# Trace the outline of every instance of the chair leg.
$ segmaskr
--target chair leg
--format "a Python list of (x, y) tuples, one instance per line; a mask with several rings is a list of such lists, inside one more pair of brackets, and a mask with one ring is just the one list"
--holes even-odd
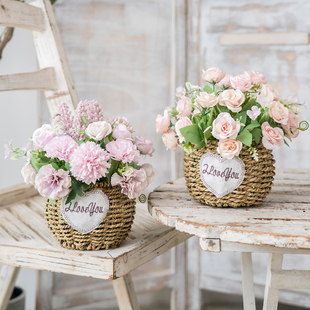
[(14, 287), (20, 268), (18, 267), (9, 266), (3, 265), (0, 270), (0, 310), (6, 310), (9, 301), (13, 291)]
[(251, 253), (247, 253), (243, 252), (241, 254), (241, 266), (242, 274), (243, 296), (243, 304), (244, 310), (255, 310), (256, 308), (255, 301), (254, 286), (253, 279), (253, 275), (252, 258)]
[(279, 291), (278, 284), (273, 277), (273, 270), (282, 270), (283, 256), (283, 254), (279, 253), (270, 253), (268, 263), (266, 280), (265, 289), (264, 299), (263, 310), (277, 310), (278, 306)]
[(112, 281), (119, 308), (121, 310), (140, 310), (140, 309), (137, 298), (134, 288), (131, 276), (132, 275), (128, 274), (118, 279)]

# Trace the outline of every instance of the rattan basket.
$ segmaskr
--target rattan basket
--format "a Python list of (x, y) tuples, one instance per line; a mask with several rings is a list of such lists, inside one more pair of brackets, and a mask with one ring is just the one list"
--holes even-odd
[(62, 247), (75, 250), (96, 250), (114, 248), (120, 245), (130, 232), (133, 223), (135, 212), (135, 205), (136, 203), (134, 199), (130, 199), (125, 195), (121, 193), (121, 189), (120, 185), (112, 187), (110, 184), (104, 183), (97, 183), (91, 185), (88, 191), (93, 190), (102, 190), (107, 196), (109, 200), (109, 211), (101, 224), (91, 232), (86, 234), (83, 234), (77, 231), (66, 222), (64, 220), (60, 210), (60, 206), (61, 200), (56, 200), (53, 205), (48, 199), (45, 209), (45, 218), (49, 228)]
[(249, 148), (244, 146), (238, 157), (245, 163), (245, 178), (239, 187), (223, 197), (218, 198), (204, 186), (199, 173), (199, 162), (202, 155), (208, 152), (218, 154), (217, 149), (218, 141), (208, 141), (208, 145), (198, 150), (195, 150), (184, 158), (184, 171), (186, 183), (189, 193), (192, 196), (198, 201), (204, 204), (217, 207), (236, 207), (253, 206), (259, 204), (269, 193), (273, 184), (275, 169), (274, 165), (275, 161), (273, 158), (272, 151), (265, 148), (262, 143), (253, 145), (256, 148), (259, 160), (255, 161), (250, 153)]

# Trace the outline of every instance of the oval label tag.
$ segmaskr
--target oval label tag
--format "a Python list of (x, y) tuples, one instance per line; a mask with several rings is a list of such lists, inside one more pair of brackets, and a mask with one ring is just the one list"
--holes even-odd
[(99, 190), (95, 190), (84, 193), (81, 197), (77, 196), (78, 197), (66, 205), (67, 196), (62, 198), (60, 209), (63, 217), (66, 222), (75, 229), (83, 234), (86, 234), (92, 231), (98, 227), (106, 216), (109, 209), (109, 200), (106, 194)]
[(240, 186), (245, 176), (245, 166), (243, 162), (240, 158), (226, 159), (218, 155), (211, 153), (206, 153), (201, 157), (199, 165), (201, 179), (204, 185), (218, 198), (220, 198), (228, 194)]

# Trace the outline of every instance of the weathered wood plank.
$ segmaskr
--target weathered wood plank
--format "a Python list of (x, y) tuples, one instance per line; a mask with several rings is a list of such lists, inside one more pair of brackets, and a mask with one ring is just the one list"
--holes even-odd
[(41, 91), (50, 90), (57, 90), (58, 86), (56, 78), (55, 71), (53, 68), (46, 68), (33, 72), (29, 73), (25, 73), (6, 75), (0, 75), (0, 91), (24, 90), (43, 90)]
[(44, 31), (45, 27), (44, 15), (41, 9), (37, 8), (25, 3), (11, 0), (10, 1), (0, 0), (0, 25), (10, 27), (20, 27), (32, 30), (39, 31)]
[(21, 184), (20, 184), (9, 187), (2, 189), (0, 189), (0, 206), (7, 205), (14, 202), (34, 196), (38, 194), (37, 190), (32, 186), (34, 185), (27, 185), (23, 183)]

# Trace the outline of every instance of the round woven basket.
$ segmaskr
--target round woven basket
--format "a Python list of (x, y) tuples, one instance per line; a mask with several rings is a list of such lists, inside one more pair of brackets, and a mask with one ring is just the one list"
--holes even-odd
[(120, 245), (122, 242), (128, 235), (134, 220), (135, 208), (136, 203), (134, 199), (130, 199), (125, 195), (121, 193), (121, 189), (120, 185), (112, 187), (109, 183), (93, 183), (87, 191), (96, 190), (102, 190), (107, 196), (109, 200), (109, 211), (101, 224), (91, 232), (86, 234), (83, 234), (77, 231), (64, 220), (60, 208), (61, 199), (55, 201), (53, 205), (48, 199), (45, 209), (45, 217), (47, 224), (51, 231), (62, 247), (75, 250), (96, 250), (114, 248)]
[(259, 204), (269, 193), (273, 184), (275, 167), (273, 166), (275, 162), (271, 150), (267, 150), (261, 143), (253, 145), (256, 149), (259, 158), (258, 162), (254, 160), (250, 152), (248, 147), (243, 147), (238, 157), (245, 163), (245, 178), (239, 187), (225, 196), (220, 198), (218, 198), (204, 186), (199, 173), (199, 164), (201, 156), (208, 152), (213, 153), (218, 155), (217, 149), (218, 141), (208, 141), (208, 145), (198, 150), (195, 150), (184, 158), (184, 171), (186, 183), (189, 193), (192, 196), (198, 201), (207, 205), (219, 207), (236, 207), (253, 206)]

